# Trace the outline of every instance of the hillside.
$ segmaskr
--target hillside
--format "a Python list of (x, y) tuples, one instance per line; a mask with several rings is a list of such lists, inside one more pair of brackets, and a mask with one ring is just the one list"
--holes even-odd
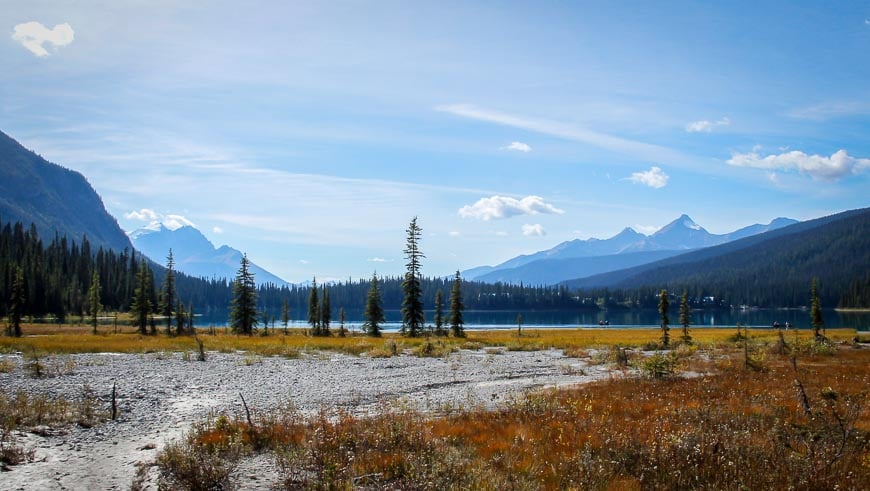
[(864, 208), (804, 222), (718, 246), (688, 253), (637, 267), (565, 282), (565, 286), (580, 289), (603, 288), (637, 289), (666, 287), (675, 291), (685, 289), (691, 292), (702, 292), (727, 299), (732, 305), (797, 306), (806, 305), (807, 293), (812, 278), (819, 278), (823, 294), (831, 306), (842, 302), (844, 296), (864, 281), (870, 269), (870, 208)]
[(74, 239), (80, 243), (85, 234), (95, 251), (100, 246), (118, 251), (132, 247), (129, 240), (116, 221), (106, 210), (99, 195), (81, 174), (49, 162), (26, 148), (4, 133), (0, 132), (0, 188), (0, 217), (5, 222), (20, 222), (27, 227), (33, 222), (40, 236), (48, 238), (54, 237), (55, 233)]

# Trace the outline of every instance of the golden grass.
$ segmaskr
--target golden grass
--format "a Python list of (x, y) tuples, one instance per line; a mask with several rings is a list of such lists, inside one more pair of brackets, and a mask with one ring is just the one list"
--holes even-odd
[[(552, 348), (578, 352), (584, 349), (609, 346), (640, 347), (657, 342), (661, 336), (658, 329), (549, 329), (526, 329), (519, 338), (514, 330), (467, 331), (467, 338), (407, 338), (395, 333), (388, 333), (379, 339), (362, 336), (332, 337), (312, 337), (304, 329), (290, 329), (286, 335), (280, 330), (271, 330), (269, 336), (242, 336), (231, 334), (228, 330), (218, 329), (215, 335), (199, 334), (205, 350), (225, 352), (249, 351), (268, 356), (274, 355), (295, 356), (300, 352), (333, 351), (356, 355), (374, 353), (380, 356), (389, 356), (408, 352), (431, 356), (433, 351), (426, 345), (437, 345), (436, 357), (458, 349), (494, 346), (504, 346), (511, 350), (540, 350)], [(97, 335), (92, 334), (90, 326), (31, 324), (24, 324), (22, 338), (0, 337), (0, 351), (41, 351), (47, 353), (73, 353), (106, 352), (141, 353), (168, 351), (197, 351), (198, 347), (193, 336), (142, 336), (127, 325), (114, 334), (111, 327), (101, 326)], [(724, 328), (700, 328), (691, 330), (693, 343), (703, 346), (726, 345), (737, 330)], [(748, 330), (750, 341), (758, 343), (773, 343), (779, 338), (775, 330)], [(853, 329), (832, 329), (827, 331), (828, 338), (835, 342), (852, 340), (856, 334)], [(788, 342), (794, 342), (796, 336), (804, 343), (812, 338), (812, 332), (808, 330), (793, 330), (786, 334)], [(671, 329), (672, 339), (676, 340), (678, 329)]]

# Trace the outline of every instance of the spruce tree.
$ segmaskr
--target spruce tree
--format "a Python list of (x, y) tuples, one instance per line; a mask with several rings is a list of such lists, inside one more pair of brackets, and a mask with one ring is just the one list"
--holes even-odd
[(321, 298), (321, 305), (320, 322), (321, 326), (320, 333), (321, 336), (330, 336), (331, 308), (329, 295), (329, 291), (325, 284), (321, 288), (322, 293)]
[(7, 330), (7, 335), (18, 337), (22, 336), (21, 323), (26, 303), (24, 279), (23, 269), (18, 265), (14, 270), (14, 274), (11, 291), (9, 310), (9, 316), (11, 324)]
[(680, 308), (680, 323), (683, 327), (682, 341), (685, 343), (691, 343), (692, 338), (689, 333), (689, 328), (691, 317), (691, 313), (688, 301), (687, 293), (684, 289), (681, 299)]
[(133, 301), (130, 310), (133, 325), (137, 328), (138, 332), (143, 335), (147, 334), (147, 326), (152, 307), (150, 296), (150, 287), (149, 283), (150, 277), (150, 271), (144, 258), (142, 258), (136, 276), (136, 284)]
[(285, 336), (287, 334), (287, 330), (290, 319), (290, 311), (289, 300), (286, 298), (284, 298), (282, 304), (281, 316), (281, 320), (283, 327)]
[(435, 300), (435, 309), (434, 316), (435, 334), (438, 336), (442, 336), (446, 334), (446, 331), (443, 327), (444, 322), (443, 315), (443, 305), (442, 290), (438, 289), (436, 293)]
[(669, 346), (669, 319), (668, 315), (669, 305), (668, 293), (666, 289), (661, 290), (658, 308), (661, 318), (661, 345), (666, 348)]
[(166, 322), (166, 333), (172, 335), (172, 326), (173, 310), (175, 306), (176, 288), (175, 284), (174, 257), (171, 247), (167, 256), (166, 271), (163, 283), (161, 294), (161, 310)]
[(185, 307), (182, 301), (179, 299), (176, 310), (176, 334), (180, 335), (184, 334), (186, 328), (185, 324), (187, 319), (187, 315)]
[(256, 286), (253, 273), (249, 270), (250, 264), (245, 253), (233, 284), (233, 296), (230, 315), (230, 325), (232, 332), (239, 334), (251, 335), (258, 323), (257, 314), (257, 298)]
[(463, 314), (464, 306), (461, 293), (461, 281), (460, 272), (457, 270), (454, 277), (450, 299), (450, 316), (449, 321), (454, 337), (465, 337)]
[(811, 286), (811, 322), (814, 334), (814, 340), (819, 341), (824, 340), (824, 336), (821, 332), (822, 327), (823, 329), (824, 324), (821, 307), (821, 303), (818, 291), (818, 278), (813, 278)]
[(187, 315), (188, 317), (187, 322), (186, 322), (189, 333), (190, 334), (196, 335), (194, 323), (195, 317), (192, 300), (188, 305)]
[(404, 297), (402, 305), (402, 314), (403, 318), (402, 333), (411, 337), (416, 337), (420, 335), (425, 321), (422, 299), (421, 274), (421, 265), (420, 260), (425, 257), (419, 248), (419, 242), (422, 235), (422, 230), (417, 224), (417, 218), (415, 215), (406, 230), (407, 236), (406, 245), (404, 252), (406, 260), (406, 273), (402, 285)]
[(320, 310), (317, 287), (316, 278), (314, 276), (310, 289), (308, 307), (308, 322), (311, 327), (311, 334), (316, 336), (320, 334)]
[(340, 325), (339, 330), (339, 337), (345, 337), (346, 333), (345, 325), (346, 319), (346, 315), (344, 307), (340, 307), (339, 312), (339, 321)]
[(91, 322), (94, 334), (97, 334), (97, 327), (98, 313), (102, 310), (101, 297), (101, 290), (99, 273), (95, 268), (92, 275), (92, 279), (90, 287), (88, 291), (88, 312), (91, 318)]
[(367, 296), (363, 327), (365, 331), (369, 336), (380, 337), (381, 333), (380, 324), (385, 322), (384, 312), (381, 301), (381, 297), (378, 285), (378, 279), (376, 273), (372, 277), (369, 290)]

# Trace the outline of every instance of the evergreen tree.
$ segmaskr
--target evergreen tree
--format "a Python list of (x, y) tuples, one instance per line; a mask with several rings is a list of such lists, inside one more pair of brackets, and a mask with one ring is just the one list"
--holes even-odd
[(166, 269), (161, 294), (161, 309), (166, 321), (166, 333), (172, 335), (172, 325), (173, 311), (176, 294), (175, 274), (174, 267), (175, 264), (172, 250), (170, 247), (167, 259)]
[(346, 317), (345, 311), (344, 307), (340, 307), (339, 312), (339, 320), (340, 324), (339, 331), (339, 337), (345, 337), (346, 333), (346, 330), (344, 326), (345, 325)]
[(187, 314), (183, 303), (179, 298), (176, 310), (176, 334), (181, 335), (185, 333), (186, 326), (185, 325), (187, 318)]
[(681, 298), (680, 309), (680, 323), (683, 327), (682, 341), (685, 343), (690, 343), (692, 339), (689, 333), (689, 328), (691, 316), (691, 312), (688, 301), (688, 293), (684, 290)]
[(309, 292), (308, 307), (308, 322), (311, 327), (311, 334), (316, 336), (320, 334), (320, 309), (316, 279), (314, 276)]
[(9, 315), (11, 324), (7, 329), (7, 335), (18, 337), (22, 335), (21, 324), (26, 302), (23, 268), (19, 266), (14, 269), (14, 276), (11, 289), (11, 294), (9, 310)]
[(450, 318), (449, 320), (454, 337), (465, 337), (463, 314), (464, 306), (461, 293), (461, 281), (460, 272), (457, 270), (455, 274), (450, 299)]
[(666, 289), (660, 291), (658, 308), (661, 318), (661, 345), (666, 348), (669, 346), (669, 319), (668, 315), (669, 305), (668, 293)]
[(91, 285), (88, 291), (88, 313), (91, 318), (91, 322), (94, 334), (97, 334), (97, 327), (98, 313), (102, 310), (101, 297), (101, 290), (99, 273), (96, 269), (93, 271)]
[(330, 336), (331, 309), (329, 291), (324, 284), (321, 288), (322, 292), (321, 299), (321, 307), (320, 322), (321, 326), (320, 333), (321, 336)]
[(438, 289), (436, 293), (435, 300), (434, 325), (435, 323), (435, 334), (438, 336), (442, 336), (446, 334), (446, 331), (443, 327), (444, 322), (443, 315), (443, 305), (442, 290)]
[(518, 336), (519, 338), (521, 335), (521, 331), (523, 320), (523, 318), (522, 313), (518, 313), (517, 318)]
[(821, 332), (822, 327), (823, 329), (824, 324), (821, 307), (821, 303), (818, 292), (818, 278), (813, 278), (811, 286), (811, 310), (810, 314), (815, 340), (819, 341), (824, 339), (824, 336)]
[(268, 336), (268, 329), (269, 321), (270, 317), (268, 311), (264, 308), (261, 314), (261, 320), (263, 325), (263, 329), (262, 336)]
[(380, 324), (385, 322), (385, 318), (383, 308), (381, 302), (381, 295), (378, 286), (378, 279), (376, 273), (372, 277), (369, 291), (367, 297), (366, 306), (364, 314), (364, 322), (363, 326), (365, 331), (369, 336), (380, 337), (381, 333)]
[(422, 235), (422, 230), (417, 224), (417, 219), (415, 215), (406, 230), (407, 234), (406, 246), (404, 252), (406, 260), (406, 273), (402, 286), (404, 298), (402, 305), (402, 314), (403, 318), (402, 333), (411, 337), (416, 337), (420, 335), (425, 321), (422, 299), (421, 274), (421, 265), (420, 260), (425, 257), (419, 248), (419, 242)]
[(287, 334), (287, 330), (290, 319), (290, 311), (289, 300), (285, 297), (282, 303), (281, 316), (281, 320), (283, 327), (285, 336)]
[(143, 335), (147, 334), (147, 326), (152, 307), (150, 299), (150, 287), (149, 283), (150, 277), (150, 271), (146, 263), (144, 258), (142, 258), (136, 276), (136, 287), (134, 291), (134, 298), (130, 309), (133, 325), (137, 328), (139, 333)]
[(191, 301), (188, 305), (187, 315), (188, 319), (186, 323), (189, 333), (195, 335), (195, 329), (194, 324), (195, 316), (193, 308), (193, 302)]
[(231, 306), (230, 319), (230, 326), (233, 332), (239, 334), (251, 335), (258, 322), (257, 317), (257, 293), (254, 275), (249, 269), (250, 263), (245, 253), (233, 284), (233, 298)]

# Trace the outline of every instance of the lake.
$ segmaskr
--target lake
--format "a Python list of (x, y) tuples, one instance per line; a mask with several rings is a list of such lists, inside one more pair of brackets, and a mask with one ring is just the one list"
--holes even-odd
[[(599, 322), (609, 322), (609, 327), (628, 328), (658, 327), (660, 323), (659, 314), (654, 310), (641, 310), (592, 313), (568, 310), (548, 310), (544, 311), (465, 311), (463, 315), (466, 329), (515, 329), (518, 314), (523, 314), (523, 328), (562, 327), (566, 328), (583, 327), (599, 327)], [(810, 328), (809, 310), (793, 309), (765, 309), (735, 310), (700, 310), (692, 312), (691, 325), (697, 327), (734, 327), (737, 322), (756, 328), (769, 328), (776, 322), (783, 326), (788, 322), (798, 328)], [(870, 311), (858, 312), (840, 312), (833, 310), (823, 310), (823, 317), (827, 328), (849, 327), (865, 331), (870, 330)], [(227, 326), (228, 312), (222, 311), (197, 316), (196, 327), (203, 328), (212, 325), (219, 327)], [(388, 310), (384, 312), (387, 320), (383, 328), (388, 331), (397, 330), (401, 327), (401, 312), (397, 310)], [(347, 311), (345, 326), (349, 329), (360, 330), (363, 322), (363, 311)], [(290, 327), (307, 327), (307, 318), (295, 318), (290, 323)], [(671, 314), (671, 326), (678, 327), (679, 313), (674, 310)], [(427, 324), (432, 322), (433, 311), (426, 311)], [(338, 327), (337, 312), (333, 312), (333, 327)], [(279, 312), (275, 312), (275, 326), (280, 327)]]

